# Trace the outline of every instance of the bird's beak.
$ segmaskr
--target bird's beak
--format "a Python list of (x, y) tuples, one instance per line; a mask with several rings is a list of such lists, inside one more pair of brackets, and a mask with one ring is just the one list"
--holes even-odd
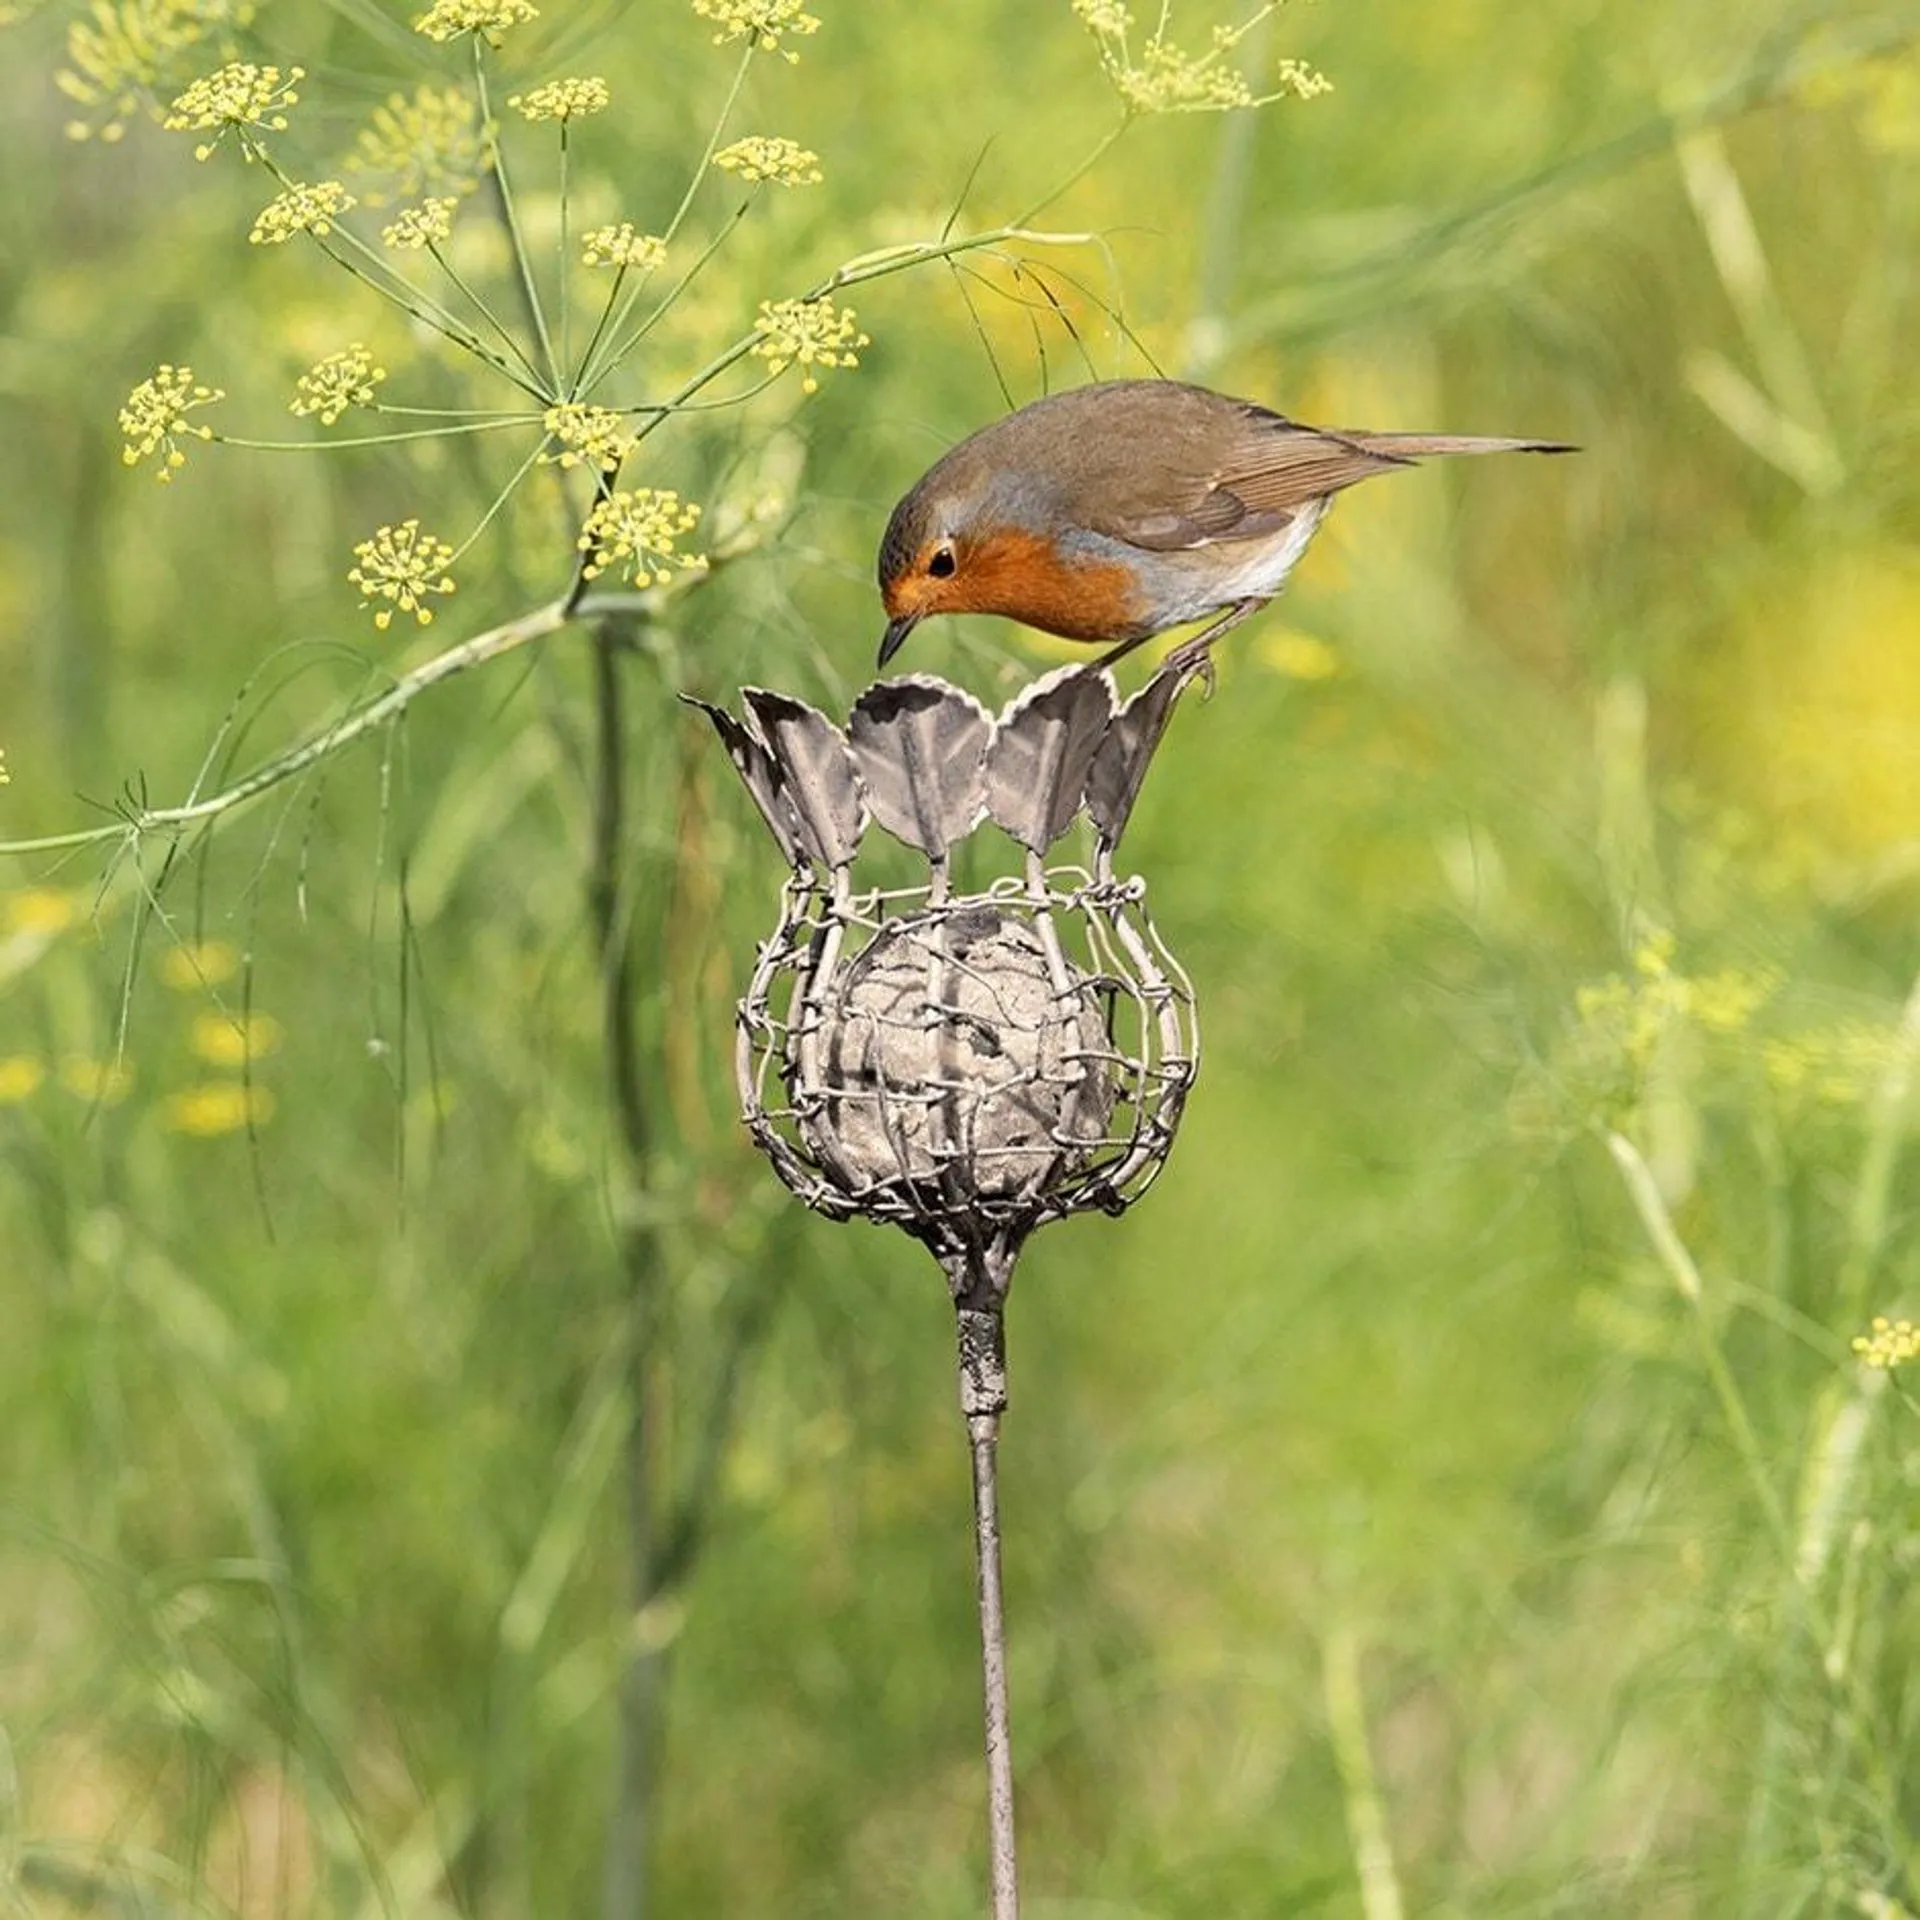
[(876, 667), (884, 668), (920, 621), (922, 616), (918, 614), (909, 614), (891, 620), (886, 628), (878, 653)]

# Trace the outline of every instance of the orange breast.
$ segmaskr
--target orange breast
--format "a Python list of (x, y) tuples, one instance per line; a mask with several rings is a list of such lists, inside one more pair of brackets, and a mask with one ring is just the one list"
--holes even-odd
[(1121, 563), (1062, 558), (1051, 540), (1023, 530), (1000, 530), (962, 553), (962, 565), (944, 593), (941, 611), (973, 611), (1002, 615), (1066, 638), (1094, 642), (1114, 642), (1143, 632), (1143, 603), (1129, 568)]

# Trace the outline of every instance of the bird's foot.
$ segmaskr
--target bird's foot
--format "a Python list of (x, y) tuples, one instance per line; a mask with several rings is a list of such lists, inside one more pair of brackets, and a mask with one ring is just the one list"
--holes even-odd
[(1212, 633), (1208, 633), (1175, 649), (1166, 658), (1162, 670), (1171, 670), (1185, 679), (1197, 677), (1203, 685), (1204, 697), (1210, 701), (1216, 689), (1217, 676), (1211, 650)]

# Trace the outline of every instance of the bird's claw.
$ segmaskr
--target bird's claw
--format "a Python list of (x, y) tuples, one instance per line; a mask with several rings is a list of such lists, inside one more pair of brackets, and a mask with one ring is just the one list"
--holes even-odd
[(1204, 697), (1210, 701), (1216, 689), (1217, 677), (1210, 644), (1177, 648), (1169, 657), (1166, 664), (1185, 680), (1197, 677), (1203, 685)]

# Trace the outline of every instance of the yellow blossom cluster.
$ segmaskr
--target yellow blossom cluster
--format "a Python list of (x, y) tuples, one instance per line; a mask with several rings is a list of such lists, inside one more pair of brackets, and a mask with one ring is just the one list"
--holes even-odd
[(158, 971), (163, 984), (176, 991), (183, 992), (220, 985), (238, 972), (242, 960), (238, 952), (227, 940), (211, 939), (196, 941), (184, 941), (170, 948), (161, 956)]
[(376, 365), (370, 347), (357, 343), (324, 357), (299, 377), (289, 411), (300, 417), (317, 416), (323, 425), (333, 425), (349, 408), (376, 406), (376, 386), (387, 378), (386, 370)]
[(664, 262), (666, 251), (664, 239), (641, 233), (629, 221), (590, 229), (582, 238), (584, 264), (590, 267), (606, 266), (651, 272)]
[(635, 585), (667, 585), (676, 569), (695, 570), (706, 567), (705, 556), (677, 552), (677, 539), (697, 524), (702, 510), (695, 504), (683, 503), (675, 490), (641, 488), (617, 491), (595, 505), (585, 521), (577, 545), (586, 558), (581, 571), (590, 580), (610, 568), (619, 568)]
[(104, 1061), (77, 1054), (62, 1059), (59, 1075), (61, 1085), (69, 1094), (96, 1107), (112, 1107), (121, 1104), (132, 1090), (135, 1075), (132, 1066), (122, 1060)]
[(45, 939), (57, 935), (77, 923), (82, 916), (84, 897), (76, 891), (46, 887), (29, 887), (6, 896), (4, 919), (8, 933), (30, 935)]
[(0, 787), (11, 783), (11, 776), (5, 765), (5, 749), (0, 747)]
[(1251, 30), (1275, 11), (1279, 0), (1269, 0), (1240, 25), (1216, 27), (1206, 52), (1195, 54), (1181, 49), (1167, 37), (1167, 9), (1161, 9), (1160, 22), (1136, 56), (1127, 40), (1135, 23), (1132, 11), (1119, 0), (1072, 0), (1074, 14), (1099, 41), (1102, 66), (1130, 112), (1137, 113), (1230, 111), (1258, 106), (1288, 95), (1306, 101), (1331, 90), (1331, 82), (1300, 60), (1281, 59), (1269, 90), (1258, 93), (1232, 56)]
[(203, 1060), (215, 1066), (241, 1067), (279, 1051), (285, 1035), (280, 1022), (268, 1014), (236, 1014), (203, 1012), (196, 1017), (190, 1033), (193, 1050)]
[(81, 111), (65, 128), (69, 138), (119, 141), (133, 117), (152, 110), (153, 97), (184, 79), (209, 39), (224, 39), (253, 19), (252, 0), (94, 0), (89, 10), (67, 27), (66, 65), (56, 73), (55, 84)]
[(1734, 1033), (1746, 1027), (1760, 1007), (1778, 990), (1779, 976), (1769, 968), (1748, 972), (1732, 969), (1693, 978), (1673, 969), (1674, 939), (1669, 932), (1657, 931), (1643, 940), (1633, 955), (1633, 979), (1616, 975), (1577, 990), (1575, 1005), (1583, 1025), (1612, 1039), (1635, 1066), (1645, 1066), (1663, 1035), (1678, 1023), (1689, 1021), (1712, 1033)]
[(119, 413), (118, 423), (125, 440), (122, 459), (129, 466), (157, 453), (161, 456), (156, 477), (166, 483), (184, 463), (187, 455), (179, 442), (183, 439), (213, 440), (212, 428), (188, 422), (188, 413), (224, 398), (223, 392), (198, 383), (190, 367), (162, 364), (152, 376), (134, 388)]
[(531, 122), (548, 121), (564, 122), (603, 111), (610, 105), (610, 97), (606, 81), (600, 77), (563, 78), (544, 84), (523, 95), (510, 96), (508, 103)]
[(402, 209), (392, 223), (382, 229), (382, 243), (393, 250), (419, 250), (445, 244), (450, 237), (453, 213), (458, 202), (452, 197), (429, 197), (417, 205)]
[(163, 126), (172, 131), (213, 131), (214, 139), (195, 146), (196, 159), (207, 160), (229, 132), (284, 131), (288, 125), (286, 111), (298, 103), (297, 83), (304, 77), (304, 69), (294, 65), (283, 72), (278, 66), (232, 61), (215, 72), (192, 82), (173, 102)]
[[(73, 1053), (61, 1061), (57, 1080), (67, 1093), (95, 1107), (118, 1106), (133, 1089), (133, 1069), (124, 1062), (99, 1060)], [(27, 1055), (0, 1056), (0, 1107), (17, 1106), (31, 1099), (48, 1080), (48, 1068), (43, 1060)]]
[(31, 1098), (44, 1082), (46, 1070), (42, 1062), (30, 1056), (0, 1056), (0, 1107), (19, 1105)]
[(752, 353), (766, 361), (772, 373), (777, 374), (793, 363), (803, 368), (803, 389), (810, 393), (818, 389), (817, 368), (850, 368), (858, 365), (857, 350), (870, 344), (870, 337), (859, 329), (852, 308), (836, 308), (828, 298), (807, 300), (762, 301), (755, 322), (757, 338)]
[(727, 146), (714, 155), (714, 165), (751, 183), (768, 182), (785, 186), (819, 184), (823, 178), (818, 155), (784, 136), (747, 136)]
[(1801, 51), (1806, 77), (1795, 90), (1802, 101), (1818, 109), (1834, 106), (1854, 106), (1860, 133), (1868, 146), (1905, 159), (1920, 151), (1920, 69), (1907, 46), (1892, 46), (1878, 56), (1864, 58), (1844, 47), (1837, 32), (1830, 28), (1818, 32)]
[(434, 616), (428, 598), (455, 592), (456, 582), (446, 570), (454, 558), (452, 546), (422, 529), (416, 517), (395, 525), (385, 525), (355, 547), (356, 566), (349, 571), (348, 580), (362, 592), (362, 607), (381, 601), (390, 603), (374, 608), (375, 628), (386, 630), (396, 610), (413, 614), (421, 626), (430, 623)]
[(482, 166), (482, 143), (476, 103), (457, 86), (425, 83), (409, 94), (395, 93), (376, 109), (358, 135), (344, 165), (350, 173), (373, 176), (377, 184), (364, 194), (369, 204), (377, 206), (435, 192), (463, 194), (473, 189)]
[(528, 0), (438, 0), (412, 23), (415, 31), (442, 44), (466, 34), (476, 34), (495, 47), (504, 31), (538, 18), (538, 9)]
[(1770, 1084), (1785, 1097), (1805, 1097), (1828, 1107), (1856, 1105), (1868, 1099), (1886, 1072), (1898, 1042), (1893, 1030), (1860, 1020), (1767, 1040), (1761, 1053)]
[(804, 37), (817, 32), (820, 20), (804, 11), (804, 0), (693, 0), (694, 13), (718, 27), (713, 44), (721, 45), (747, 37), (755, 48), (778, 52), (790, 63), (798, 63), (798, 52), (780, 45), (783, 34)]
[(323, 181), (312, 185), (296, 184), (281, 193), (259, 213), (248, 237), (255, 245), (279, 245), (301, 232), (323, 235), (330, 233), (336, 220), (357, 203), (339, 181)]
[(191, 1137), (215, 1138), (264, 1124), (272, 1118), (276, 1104), (270, 1088), (217, 1080), (171, 1094), (163, 1105), (163, 1117), (169, 1130)]
[(539, 461), (566, 469), (585, 465), (607, 473), (616, 471), (633, 445), (633, 437), (621, 414), (605, 407), (568, 401), (548, 408), (543, 417), (544, 430), (558, 446), (558, 451), (540, 453)]
[(1871, 1322), (1869, 1334), (1854, 1337), (1850, 1349), (1870, 1368), (1891, 1370), (1920, 1358), (1920, 1328), (1910, 1318), (1891, 1319), (1886, 1316), (1875, 1316)]

